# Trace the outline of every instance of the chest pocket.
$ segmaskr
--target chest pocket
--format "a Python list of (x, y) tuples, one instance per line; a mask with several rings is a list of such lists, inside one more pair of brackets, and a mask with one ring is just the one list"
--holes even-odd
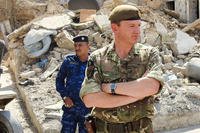
[(114, 81), (118, 81), (118, 80), (120, 77), (119, 69), (116, 62), (108, 60), (101, 60), (101, 65), (99, 66), (101, 66), (100, 70), (101, 68), (102, 78), (102, 82), (105, 83), (113, 82)]
[(128, 76), (127, 77), (129, 81), (132, 80), (134, 80), (142, 77), (146, 71), (146, 67), (148, 63), (148, 57), (146, 56), (145, 58), (137, 55), (138, 56), (134, 56), (131, 60), (130, 58), (128, 61), (126, 70), (129, 72), (127, 72)]

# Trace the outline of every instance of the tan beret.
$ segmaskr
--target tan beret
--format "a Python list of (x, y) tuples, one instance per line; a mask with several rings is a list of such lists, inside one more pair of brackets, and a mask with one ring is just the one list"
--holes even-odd
[(119, 22), (123, 20), (140, 20), (140, 17), (138, 8), (134, 7), (136, 6), (128, 5), (120, 5), (116, 7), (111, 11), (109, 18), (109, 21), (110, 19), (111, 23), (115, 23)]

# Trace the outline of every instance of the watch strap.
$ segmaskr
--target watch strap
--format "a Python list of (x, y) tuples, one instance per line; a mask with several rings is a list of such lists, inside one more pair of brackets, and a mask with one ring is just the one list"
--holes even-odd
[(116, 83), (111, 83), (110, 86), (111, 94), (115, 95), (116, 94), (115, 92), (116, 86), (117, 88)]

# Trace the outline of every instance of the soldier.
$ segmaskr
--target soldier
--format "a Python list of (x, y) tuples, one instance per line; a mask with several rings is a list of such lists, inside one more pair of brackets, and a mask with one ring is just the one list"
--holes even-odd
[(86, 36), (77, 36), (73, 38), (76, 55), (68, 55), (64, 60), (61, 66), (56, 79), (56, 88), (57, 90), (60, 94), (64, 102), (64, 104), (62, 108), (64, 113), (63, 114), (61, 124), (62, 122), (62, 128), (61, 133), (75, 133), (77, 125), (78, 124), (79, 129), (79, 133), (86, 133), (86, 128), (85, 130), (84, 123), (85, 119), (84, 117), (89, 111), (85, 106), (79, 96), (80, 89), (84, 78), (86, 65), (87, 63), (89, 48), (88, 37)]
[(114, 42), (92, 53), (89, 58), (86, 70), (86, 75), (81, 88), (80, 96), (87, 107), (93, 107), (92, 115), (96, 117), (95, 123), (96, 125), (96, 133), (151, 133), (153, 132), (151, 119), (154, 113), (153, 102), (153, 95), (157, 94), (161, 88), (163, 82), (161, 66), (161, 59), (159, 56), (159, 52), (156, 48), (138, 43), (138, 39), (140, 35), (140, 31), (141, 19), (139, 14), (139, 10), (135, 7), (130, 5), (121, 5), (114, 8), (110, 14), (109, 19), (111, 22), (111, 27), (114, 34)]

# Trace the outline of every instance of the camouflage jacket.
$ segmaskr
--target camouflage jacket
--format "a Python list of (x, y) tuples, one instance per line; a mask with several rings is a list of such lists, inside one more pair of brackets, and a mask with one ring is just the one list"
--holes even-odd
[[(129, 53), (129, 55), (124, 59), (120, 59), (115, 51), (113, 42), (112, 44), (106, 46), (96, 51), (91, 54), (88, 61), (88, 65), (86, 70), (86, 74), (80, 93), (80, 98), (89, 93), (100, 92), (101, 84), (104, 83), (119, 82), (123, 82), (132, 81), (142, 77), (146, 71), (147, 73), (147, 77), (156, 78), (161, 84), (163, 83), (161, 66), (162, 62), (157, 49), (150, 46), (146, 46), (139, 43), (135, 44)], [(93, 114), (100, 119), (109, 122), (119, 123), (123, 123), (132, 121), (137, 120), (143, 117), (149, 117), (153, 116), (154, 111), (153, 102), (153, 97), (146, 97), (144, 99), (131, 104), (126, 105), (114, 108), (104, 109), (106, 108), (96, 108)]]

